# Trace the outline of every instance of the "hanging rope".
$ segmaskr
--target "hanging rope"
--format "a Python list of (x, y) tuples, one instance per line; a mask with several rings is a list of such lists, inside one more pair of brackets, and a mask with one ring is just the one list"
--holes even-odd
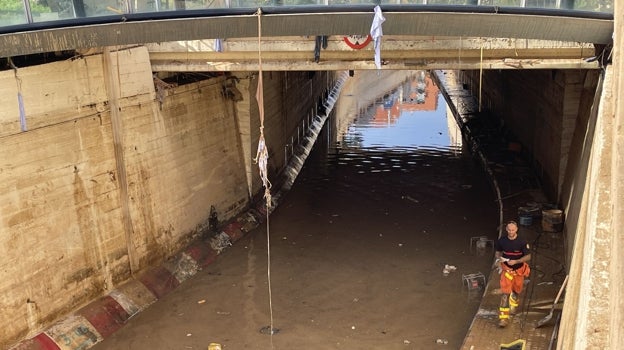
[[(462, 38), (460, 35), (460, 42), (458, 54), (458, 63), (457, 76), (458, 80), (461, 80), (461, 64), (462, 46)], [(459, 103), (459, 95), (457, 95), (456, 98), (456, 105), (460, 104)]]
[(481, 112), (482, 110), (482, 87), (483, 67), (483, 42), (481, 43), (480, 52), (480, 65), (479, 84), (479, 106), (478, 111)]
[(267, 264), (267, 274), (268, 286), (269, 302), (270, 320), (269, 329), (271, 348), (273, 348), (273, 335), (274, 331), (273, 322), (272, 296), (271, 283), (270, 233), (269, 224), (269, 213), (271, 206), (271, 196), (270, 192), (271, 184), (268, 178), (267, 168), (268, 158), (268, 152), (264, 136), (264, 112), (263, 89), (263, 77), (261, 51), (261, 18), (262, 12), (260, 8), (256, 13), (258, 20), (258, 51), (259, 73), (259, 77), (256, 95), (259, 109), (260, 127), (260, 133), (256, 158), (253, 160), (258, 164), (260, 175), (265, 191), (264, 195), (266, 206), (266, 210)]
[(256, 97), (259, 109), (260, 127), (260, 133), (257, 154), (253, 162), (258, 163), (260, 175), (265, 191), (264, 197), (266, 201), (267, 210), (271, 205), (271, 196), (270, 192), (271, 184), (268, 178), (267, 168), (268, 160), (268, 152), (264, 136), (264, 112), (263, 89), (263, 77), (261, 51), (261, 9), (258, 9), (256, 14), (258, 17), (258, 51), (259, 73), (259, 78), (257, 88)]
[(18, 92), (17, 93), (19, 111), (20, 127), (21, 131), (25, 132), (27, 129), (25, 111), (22, 92), (22, 81), (18, 74), (18, 68), (13, 62), (11, 58), (7, 58), (9, 66), (13, 69), (17, 87)]

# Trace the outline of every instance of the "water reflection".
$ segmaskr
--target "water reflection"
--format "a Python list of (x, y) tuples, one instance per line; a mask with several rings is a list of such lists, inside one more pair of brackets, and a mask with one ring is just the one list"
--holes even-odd
[[(466, 196), (464, 185), (473, 182), (480, 172), (474, 166), (469, 157), (462, 157), (461, 134), (438, 88), (427, 71), (408, 73), (408, 80), (399, 74), (382, 76), (376, 79), (371, 75), (362, 74), (354, 84), (365, 91), (372, 82), (380, 86), (395, 86), (388, 91), (377, 91), (379, 97), (370, 99), (372, 103), (363, 108), (357, 108), (353, 115), (343, 114), (338, 118), (350, 118), (350, 124), (333, 143), (317, 142), (301, 173), (300, 187), (316, 191), (321, 195), (328, 192), (347, 193), (350, 197), (357, 193), (361, 195), (372, 191), (379, 195), (383, 194), (384, 201), (397, 197), (402, 202), (405, 195), (416, 199), (425, 197), (443, 202), (431, 203), (428, 210), (440, 205), (447, 205), (449, 200), (454, 201), (460, 196)], [(339, 99), (335, 107), (341, 109), (340, 103), (353, 103), (352, 98), (362, 101), (364, 93), (351, 85), (351, 90), (344, 94), (345, 100)], [(381, 79), (396, 79), (394, 85), (384, 84)]]
[(457, 151), (462, 145), (455, 140), (461, 139), (458, 135), (458, 130), (451, 115), (447, 116), (447, 106), (430, 74), (423, 71), (416, 72), (412, 77), (381, 97), (354, 118), (343, 138), (342, 148), (425, 148), (446, 149), (450, 151)]

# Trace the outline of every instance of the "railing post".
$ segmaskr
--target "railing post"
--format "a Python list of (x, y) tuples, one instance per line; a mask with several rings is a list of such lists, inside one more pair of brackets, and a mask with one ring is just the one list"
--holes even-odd
[(31, 9), (30, 6), (29, 0), (22, 0), (26, 17), (28, 23), (32, 23), (34, 22)]
[(72, 0), (72, 2), (74, 13), (74, 17), (78, 18), (82, 18), (86, 17), (86, 13), (83, 0)]

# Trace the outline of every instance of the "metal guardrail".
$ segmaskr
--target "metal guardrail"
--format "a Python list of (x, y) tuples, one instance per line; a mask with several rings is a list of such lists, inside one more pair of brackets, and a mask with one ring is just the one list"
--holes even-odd
[(221, 15), (252, 14), (257, 8), (262, 7), (265, 13), (300, 13), (336, 11), (358, 12), (364, 8), (369, 12), (372, 5), (381, 4), (385, 12), (394, 10), (443, 11), (449, 8), (468, 7), (477, 12), (483, 11), (512, 12), (519, 9), (524, 13), (533, 10), (563, 10), (569, 15), (585, 18), (599, 16), (602, 20), (612, 18), (614, 0), (432, 0), (385, 0), (381, 1), (351, 0), (120, 0), (0, 0), (0, 31), (6, 33), (23, 31), (32, 28), (41, 29), (36, 24), (60, 22), (72, 23), (71, 19), (93, 19), (87, 23), (101, 23), (112, 16), (116, 19), (121, 15), (131, 20), (162, 18), (162, 13), (169, 17), (175, 16), (196, 15), (204, 10), (210, 10), (210, 15)]

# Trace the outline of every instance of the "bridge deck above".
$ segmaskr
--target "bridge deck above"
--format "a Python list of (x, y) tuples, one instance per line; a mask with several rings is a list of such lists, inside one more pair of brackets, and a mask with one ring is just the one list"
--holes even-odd
[[(207, 15), (194, 17), (187, 13), (184, 17), (136, 17), (125, 15), (89, 19), (98, 21), (91, 24), (78, 21), (70, 21), (26, 31), (5, 33), (0, 35), (0, 57), (5, 57), (38, 53), (109, 46), (167, 42), (185, 40), (199, 40), (221, 38), (252, 38), (258, 36), (258, 15)], [(599, 44), (608, 44), (612, 42), (613, 20), (596, 18), (589, 18), (501, 13), (435, 12), (384, 12), (383, 33), (388, 36), (411, 35), (435, 37), (500, 38), (532, 39)], [(263, 38), (290, 36), (315, 36), (320, 35), (339, 36), (369, 33), (374, 12), (361, 12), (289, 13), (266, 14), (261, 17)]]

